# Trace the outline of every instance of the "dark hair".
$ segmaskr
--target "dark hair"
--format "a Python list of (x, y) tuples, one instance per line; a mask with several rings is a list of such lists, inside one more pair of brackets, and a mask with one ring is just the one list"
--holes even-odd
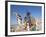
[(30, 12), (27, 12), (27, 16), (31, 15), (30, 14)]

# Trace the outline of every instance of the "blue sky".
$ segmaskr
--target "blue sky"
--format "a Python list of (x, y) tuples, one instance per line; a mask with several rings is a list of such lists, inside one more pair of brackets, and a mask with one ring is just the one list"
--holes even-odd
[(12, 25), (13, 24), (17, 24), (16, 16), (12, 14), (18, 12), (21, 16), (23, 20), (27, 12), (30, 12), (33, 17), (41, 18), (42, 8), (41, 6), (31, 6), (19, 5), (12, 5), (10, 6), (10, 10), (11, 16), (10, 14), (11, 18), (10, 16), (11, 21), (10, 19)]

